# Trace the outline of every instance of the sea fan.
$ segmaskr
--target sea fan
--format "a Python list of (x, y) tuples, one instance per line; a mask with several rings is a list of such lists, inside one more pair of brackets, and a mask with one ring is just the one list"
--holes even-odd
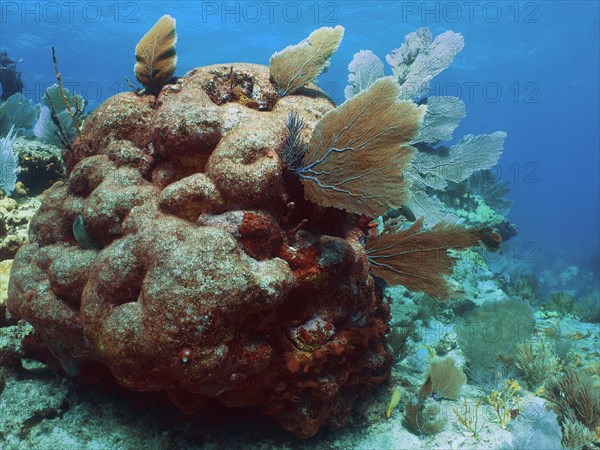
[(425, 108), (418, 107), (412, 102), (398, 101), (399, 87), (391, 78), (384, 78), (378, 80), (367, 89), (326, 114), (317, 124), (311, 138), (308, 150), (302, 162), (303, 167), (296, 171), (305, 187), (305, 197), (314, 203), (327, 207), (331, 206), (351, 212), (375, 217), (394, 207), (400, 207), (408, 197), (408, 187), (402, 174), (412, 158), (413, 150), (407, 144), (417, 134)]
[(458, 250), (468, 248), (476, 245), (481, 241), (491, 246), (499, 244), (499, 237), (487, 230), (467, 229), (454, 225), (439, 224), (430, 230), (424, 230), (422, 217), (405, 230), (388, 231), (379, 235), (368, 238), (365, 246), (372, 272), (392, 285), (402, 285), (411, 290), (421, 291), (438, 298), (447, 298), (450, 294), (450, 285), (443, 275), (451, 275), (454, 261), (453, 257), (448, 254), (447, 250), (452, 249)]
[(344, 91), (346, 100), (349, 99), (371, 86), (376, 80), (384, 76), (384, 69), (383, 62), (370, 50), (362, 50), (356, 53), (348, 67), (350, 72), (348, 78), (348, 84)]
[(175, 25), (175, 19), (168, 15), (164, 15), (157, 22), (142, 38), (137, 45), (135, 50), (136, 62), (134, 69), (137, 80), (152, 94), (157, 94), (172, 76), (175, 72), (177, 60), (175, 45), (177, 39)]
[(271, 79), (280, 95), (284, 96), (293, 93), (307, 84), (314, 81), (320, 73), (328, 67), (330, 58), (337, 49), (343, 37), (344, 29), (341, 25), (334, 28), (324, 26), (314, 31), (304, 40), (298, 44), (286, 47), (284, 50), (274, 53), (271, 57), (269, 66)]
[(413, 99), (422, 97), (427, 95), (431, 79), (447, 68), (464, 46), (464, 40), (461, 34), (450, 31), (443, 32), (434, 39), (430, 30), (425, 28), (421, 28), (416, 32), (410, 33), (406, 36), (404, 44), (399, 48), (392, 51), (386, 58), (401, 87), (401, 99)]
[(0, 103), (0, 136), (6, 136), (14, 125), (16, 132), (23, 132), (31, 129), (36, 118), (38, 107), (33, 105), (31, 100), (27, 99), (22, 93), (15, 93), (4, 102)]

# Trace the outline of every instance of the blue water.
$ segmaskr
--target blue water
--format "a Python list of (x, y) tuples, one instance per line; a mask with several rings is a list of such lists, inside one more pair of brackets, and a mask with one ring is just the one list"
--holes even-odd
[(370, 48), (381, 58), (401, 45), (406, 34), (426, 25), (436, 35), (449, 29), (462, 33), (467, 43), (450, 68), (433, 80), (433, 94), (459, 95), (467, 105), (467, 116), (453, 136), (457, 139), (468, 133), (476, 134), (504, 130), (509, 134), (497, 171), (500, 180), (511, 180), (512, 209), (509, 218), (519, 227), (519, 234), (510, 244), (516, 258), (527, 264), (545, 263), (550, 266), (556, 258), (579, 264), (597, 257), (600, 249), (599, 190), (599, 5), (598, 1), (564, 2), (553, 1), (535, 2), (313, 2), (5, 2), (1, 3), (0, 46), (7, 48), (10, 56), (24, 58), (20, 66), (27, 96), (38, 102), (45, 87), (55, 82), (50, 47), (55, 46), (65, 85), (88, 98), (92, 109), (112, 94), (128, 89), (123, 77), (133, 80), (134, 48), (140, 38), (161, 15), (168, 13), (177, 19), (178, 76), (198, 65), (240, 61), (267, 64), (272, 53), (304, 38), (317, 27), (341, 24), (347, 29), (340, 50), (333, 56), (330, 69), (320, 77), (319, 84), (340, 104), (347, 78), (347, 66), (356, 51)]

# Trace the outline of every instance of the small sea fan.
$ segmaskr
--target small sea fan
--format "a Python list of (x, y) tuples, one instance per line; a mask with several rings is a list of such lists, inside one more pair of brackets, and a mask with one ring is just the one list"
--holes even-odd
[(175, 45), (177, 38), (175, 26), (175, 19), (168, 15), (164, 15), (157, 22), (142, 38), (137, 45), (135, 50), (136, 62), (134, 69), (136, 77), (141, 84), (151, 93), (157, 94), (172, 76), (175, 72), (177, 60)]
[(457, 398), (463, 386), (467, 379), (462, 370), (456, 366), (454, 360), (449, 357), (443, 360), (436, 360), (431, 362), (429, 373), (432, 385), (432, 394), (441, 397), (439, 398), (453, 399)]
[(305, 39), (298, 44), (289, 46), (281, 51), (274, 53), (271, 57), (269, 66), (271, 79), (281, 97), (293, 93), (307, 84), (314, 81), (329, 65), (330, 58), (337, 49), (343, 37), (344, 29), (341, 25), (334, 27), (323, 27), (314, 31)]

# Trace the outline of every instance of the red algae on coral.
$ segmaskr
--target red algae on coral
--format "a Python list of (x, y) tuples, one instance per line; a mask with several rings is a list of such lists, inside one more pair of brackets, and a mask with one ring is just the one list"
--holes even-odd
[[(246, 64), (232, 64), (198, 68), (163, 88), (158, 97), (121, 94), (107, 100), (87, 119), (82, 132), (89, 145), (75, 144), (65, 157), (69, 174), (67, 182), (52, 186), (30, 226), (30, 244), (23, 246), (14, 260), (7, 304), (12, 313), (29, 321), (49, 350), (68, 374), (93, 383), (104, 369), (121, 385), (136, 391), (165, 391), (184, 412), (199, 409), (210, 399), (231, 407), (257, 406), (299, 437), (311, 437), (324, 425), (342, 426), (355, 399), (363, 392), (386, 379), (392, 362), (385, 343), (389, 311), (369, 274), (367, 258), (360, 241), (369, 222), (352, 215), (306, 203), (301, 189), (288, 178), (278, 153), (286, 138), (285, 120), (292, 108), (303, 117), (309, 131), (334, 104), (313, 86), (307, 93), (279, 98), (269, 82), (268, 67)], [(73, 223), (82, 216), (86, 232), (100, 249), (82, 249), (73, 233)]]

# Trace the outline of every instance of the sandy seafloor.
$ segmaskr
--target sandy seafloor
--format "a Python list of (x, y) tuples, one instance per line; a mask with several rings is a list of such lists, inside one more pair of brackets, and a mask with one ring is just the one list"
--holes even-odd
[[(4, 450), (33, 449), (312, 449), (456, 449), (465, 448), (488, 449), (513, 448), (513, 434), (495, 422), (492, 408), (483, 401), (480, 411), (481, 430), (478, 441), (471, 437), (449, 412), (446, 428), (437, 435), (420, 437), (407, 430), (403, 423), (403, 412), (397, 409), (386, 419), (385, 412), (393, 386), (401, 378), (419, 386), (424, 374), (415, 369), (410, 356), (394, 366), (390, 382), (376, 389), (373, 394), (356, 403), (354, 411), (344, 428), (324, 429), (315, 437), (302, 441), (288, 434), (269, 419), (251, 410), (215, 409), (190, 416), (183, 415), (161, 395), (130, 393), (110, 383), (88, 386), (52, 372), (44, 364), (24, 359), (19, 370), (2, 369), (0, 388), (0, 448)], [(583, 323), (572, 317), (561, 318), (561, 331), (566, 335), (586, 336), (572, 342), (583, 360), (599, 361), (600, 328), (598, 324)], [(0, 354), (4, 356), (18, 352), (20, 338), (31, 329), (29, 325), (20, 322), (0, 328)], [(467, 383), (461, 393), (471, 403), (481, 396), (476, 386)], [(556, 324), (556, 318), (537, 314), (536, 329)], [(451, 332), (451, 327), (432, 321), (423, 336), (437, 336), (435, 330), (442, 326)], [(542, 398), (531, 396), (529, 401), (534, 409), (545, 402)], [(449, 354), (461, 362), (460, 350), (453, 350)], [(434, 346), (435, 342), (431, 340), (427, 344)], [(448, 408), (461, 405), (457, 402)], [(534, 429), (537, 421), (531, 420)]]

